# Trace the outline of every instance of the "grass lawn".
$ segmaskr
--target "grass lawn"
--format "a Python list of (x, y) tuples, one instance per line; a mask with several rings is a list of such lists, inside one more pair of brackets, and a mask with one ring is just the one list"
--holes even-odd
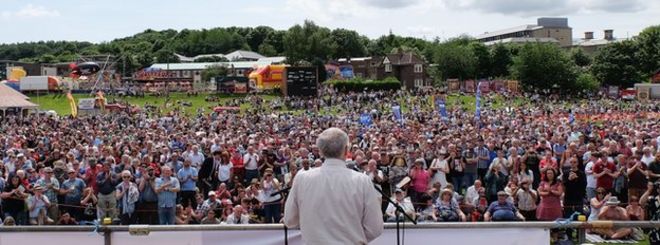
[[(188, 96), (184, 93), (172, 93), (169, 98), (169, 102), (167, 106), (163, 106), (168, 98), (161, 96), (146, 95), (145, 97), (124, 97), (106, 96), (106, 100), (110, 101), (114, 98), (120, 101), (127, 101), (129, 104), (134, 105), (143, 106), (147, 104), (157, 106), (161, 106), (165, 112), (171, 111), (176, 107), (178, 101), (183, 101), (191, 103), (190, 107), (184, 106), (182, 107), (186, 114), (195, 114), (198, 108), (204, 109), (204, 112), (210, 112), (211, 109), (221, 103), (237, 98), (240, 98), (244, 96), (222, 95), (220, 97), (220, 102), (206, 102), (205, 99), (209, 94), (201, 94), (197, 96)], [(41, 110), (53, 110), (59, 114), (57, 115), (70, 115), (70, 109), (68, 100), (62, 96), (55, 98), (54, 94), (42, 95), (31, 94), (33, 95), (29, 95), (31, 101), (39, 105)], [(88, 98), (93, 98), (95, 97), (88, 94), (74, 94), (77, 103), (79, 99)], [(248, 109), (252, 106), (248, 104), (242, 104), (240, 109), (244, 111)], [(265, 100), (271, 100), (277, 97), (276, 96), (270, 95), (263, 95)]]
[[(201, 94), (197, 96), (188, 96), (184, 93), (171, 93), (168, 105), (164, 105), (168, 98), (161, 96), (155, 96), (147, 95), (144, 97), (124, 97), (106, 96), (109, 101), (115, 98), (121, 101), (126, 101), (133, 105), (143, 106), (147, 104), (162, 107), (165, 112), (170, 111), (176, 107), (178, 101), (183, 101), (191, 103), (191, 107), (182, 107), (186, 114), (193, 115), (199, 107), (206, 112), (210, 112), (211, 108), (218, 105), (218, 102), (206, 102), (205, 99), (209, 94)], [(67, 100), (63, 95), (55, 99), (54, 94), (41, 94), (43, 95), (30, 94), (31, 101), (39, 105), (41, 110), (53, 110), (60, 115), (70, 115), (70, 108)], [(456, 107), (460, 107), (472, 113), (475, 109), (476, 100), (474, 95), (451, 95), (447, 97), (447, 108), (450, 110)], [(503, 108), (507, 106), (517, 107), (527, 103), (527, 99), (519, 98), (514, 99), (511, 106), (502, 96), (495, 96), (492, 102), (491, 106), (496, 109)], [(341, 106), (322, 108), (321, 114), (325, 114), (336, 115), (342, 111)], [(220, 104), (232, 99), (244, 97), (241, 95), (220, 95)], [(430, 106), (430, 98), (415, 98), (415, 103), (420, 104), (424, 103), (426, 107)], [(76, 101), (83, 98), (93, 98), (93, 96), (86, 94), (73, 94)], [(401, 100), (402, 110), (405, 112), (413, 108), (405, 101)], [(294, 114), (300, 114), (305, 112), (301, 110), (289, 110), (285, 108), (279, 112), (286, 112)], [(277, 98), (277, 95), (261, 95), (267, 101)], [(241, 109), (243, 112), (250, 108), (251, 104), (242, 104)], [(485, 99), (482, 102), (482, 107), (488, 106)]]

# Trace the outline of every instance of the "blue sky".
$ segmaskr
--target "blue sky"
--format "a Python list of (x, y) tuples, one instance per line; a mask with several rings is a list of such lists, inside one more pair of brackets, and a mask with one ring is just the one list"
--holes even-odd
[(235, 26), (252, 26), (265, 25), (280, 29), (285, 29), (308, 18), (325, 27), (352, 29), (373, 38), (386, 34), (391, 30), (397, 34), (431, 39), (437, 36), (443, 39), (465, 34), (474, 36), (486, 32), (526, 24), (534, 24), (539, 16), (557, 16), (568, 17), (574, 38), (582, 37), (584, 31), (594, 31), (596, 38), (602, 37), (602, 29), (613, 29), (616, 37), (633, 36), (647, 26), (660, 23), (660, 1), (628, 0), (261, 0), (214, 0), (132, 0), (95, 1), (91, 0), (1, 0), (0, 17), (0, 43), (7, 43), (44, 40), (74, 40), (100, 42), (131, 35), (149, 28), (159, 30), (172, 28), (177, 30)]

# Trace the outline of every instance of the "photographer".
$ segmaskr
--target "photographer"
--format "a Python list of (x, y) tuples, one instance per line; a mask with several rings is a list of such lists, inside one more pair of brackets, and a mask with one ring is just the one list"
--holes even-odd
[(271, 168), (267, 168), (264, 172), (265, 174), (262, 181), (262, 187), (261, 193), (264, 210), (265, 219), (266, 219), (265, 223), (279, 223), (281, 218), (281, 204), (280, 202), (282, 198), (280, 194), (274, 196), (270, 196), (274, 193), (278, 192), (280, 189), (280, 184), (278, 180), (274, 178), (273, 171)]
[(157, 195), (155, 192), (155, 180), (154, 169), (150, 166), (148, 167), (140, 167), (139, 170), (141, 174), (141, 178), (136, 178), (136, 184), (137, 182), (140, 195), (139, 201), (137, 204), (137, 212), (138, 222), (141, 224), (158, 224), (158, 218), (155, 211), (157, 208), (157, 202), (158, 200)]

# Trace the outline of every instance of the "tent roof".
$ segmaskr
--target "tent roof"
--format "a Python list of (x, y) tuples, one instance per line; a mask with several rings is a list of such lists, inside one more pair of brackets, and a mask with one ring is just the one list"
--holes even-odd
[(15, 107), (22, 108), (36, 108), (39, 106), (29, 101), (29, 97), (28, 97), (8, 86), (4, 84), (0, 84), (0, 98), (0, 107), (2, 109)]

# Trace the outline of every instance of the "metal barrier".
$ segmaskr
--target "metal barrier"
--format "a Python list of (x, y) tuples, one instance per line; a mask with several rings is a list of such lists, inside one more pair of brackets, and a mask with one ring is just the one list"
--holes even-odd
[[(207, 231), (230, 230), (238, 231), (243, 230), (283, 230), (284, 226), (281, 224), (250, 224), (246, 225), (172, 225), (166, 226), (160, 225), (102, 226), (97, 227), (91, 226), (4, 226), (0, 227), (0, 233), (24, 232), (98, 232), (104, 236), (104, 245), (112, 245), (111, 236), (112, 232), (128, 232), (132, 235), (147, 235), (151, 232), (161, 232), (166, 231), (170, 232), (183, 231)], [(578, 239), (580, 243), (585, 243), (585, 232), (587, 229), (630, 228), (636, 227), (641, 228), (660, 228), (660, 221), (596, 221), (594, 222), (570, 222), (566, 223), (550, 222), (467, 222), (445, 223), (421, 223), (416, 225), (406, 222), (405, 229), (496, 229), (517, 228), (540, 229), (574, 229), (578, 230)], [(395, 229), (395, 224), (391, 223), (385, 223), (385, 229)]]

